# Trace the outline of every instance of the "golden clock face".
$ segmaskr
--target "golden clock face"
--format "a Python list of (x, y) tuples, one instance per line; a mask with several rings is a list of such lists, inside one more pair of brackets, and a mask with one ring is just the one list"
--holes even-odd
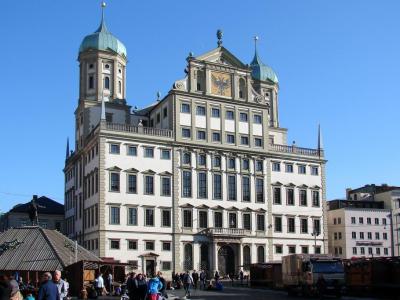
[(219, 95), (229, 97), (231, 97), (231, 77), (229, 74), (218, 72), (211, 72), (211, 93), (215, 95)]

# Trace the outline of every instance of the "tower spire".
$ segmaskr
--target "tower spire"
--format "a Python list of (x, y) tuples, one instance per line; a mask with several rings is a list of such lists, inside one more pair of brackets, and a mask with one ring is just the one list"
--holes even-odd
[(70, 150), (69, 149), (69, 137), (67, 137), (66, 152), (66, 159), (68, 159)]
[(105, 11), (106, 3), (103, 1), (101, 4), (102, 13), (101, 18), (101, 22), (99, 27), (96, 32), (106, 32), (108, 31), (105, 23)]

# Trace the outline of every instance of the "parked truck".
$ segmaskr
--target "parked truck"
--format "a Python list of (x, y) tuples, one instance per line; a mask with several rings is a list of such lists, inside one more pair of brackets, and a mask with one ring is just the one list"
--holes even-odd
[(282, 279), (284, 288), (286, 289), (289, 295), (296, 295), (300, 293), (305, 296), (324, 294), (333, 294), (339, 297), (342, 295), (345, 284), (345, 276), (343, 264), (340, 258), (337, 258), (329, 255), (317, 254), (313, 255), (305, 254), (294, 254), (282, 257)]

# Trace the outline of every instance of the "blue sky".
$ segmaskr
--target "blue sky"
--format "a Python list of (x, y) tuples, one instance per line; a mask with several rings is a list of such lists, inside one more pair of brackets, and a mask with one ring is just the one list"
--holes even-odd
[[(280, 125), (289, 129), (289, 141), (295, 140), (297, 145), (314, 148), (317, 142), (317, 125), (321, 122), (327, 159), (327, 199), (343, 197), (345, 187), (357, 187), (368, 183), (400, 185), (399, 174), (400, 158), (399, 119), (400, 43), (400, 1), (337, 0), (333, 1), (308, 0), (252, 1), (207, 0), (203, 1), (145, 1), (111, 0), (107, 2), (106, 19), (109, 30), (124, 42), (128, 50), (127, 89), (128, 103), (141, 107), (155, 100), (157, 91), (165, 95), (174, 81), (184, 76), (185, 59), (191, 50), (196, 56), (216, 47), (216, 29), (224, 29), (223, 45), (245, 63), (249, 63), (253, 56), (254, 48), (252, 36), (259, 35), (259, 53), (263, 61), (274, 68), (280, 80)], [(90, 0), (53, 1), (49, 0), (21, 1), (3, 0), (0, 11), (1, 55), (1, 98), (2, 116), (0, 157), (1, 167), (0, 194), (0, 211), (6, 211), (16, 204), (30, 200), (32, 194), (45, 195), (59, 201), (63, 200), (63, 168), (67, 135), (73, 140), (74, 128), (73, 113), (78, 99), (78, 73), (77, 52), (82, 38), (97, 28), (100, 18), (100, 1)]]

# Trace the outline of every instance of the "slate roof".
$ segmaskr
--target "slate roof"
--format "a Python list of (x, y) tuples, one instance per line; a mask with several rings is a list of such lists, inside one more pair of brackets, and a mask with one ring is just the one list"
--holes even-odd
[[(40, 205), (38, 209), (38, 213), (39, 215), (46, 214), (59, 214), (64, 215), (64, 205), (61, 204), (47, 197), (43, 196), (37, 198), (36, 203)], [(31, 203), (30, 201), (24, 204), (19, 204), (13, 207), (10, 211), (11, 212), (28, 213), (30, 204)], [(40, 207), (41, 206), (45, 207), (44, 208)]]
[[(36, 226), (28, 226), (26, 227), (10, 229), (0, 234), (0, 270), (19, 271), (53, 271), (57, 269), (62, 270), (67, 266), (75, 262), (74, 246), (75, 242), (71, 240), (58, 231), (46, 229)], [(102, 261), (98, 257), (84, 248), (78, 245), (78, 260)], [(7, 249), (7, 243), (15, 243)]]

